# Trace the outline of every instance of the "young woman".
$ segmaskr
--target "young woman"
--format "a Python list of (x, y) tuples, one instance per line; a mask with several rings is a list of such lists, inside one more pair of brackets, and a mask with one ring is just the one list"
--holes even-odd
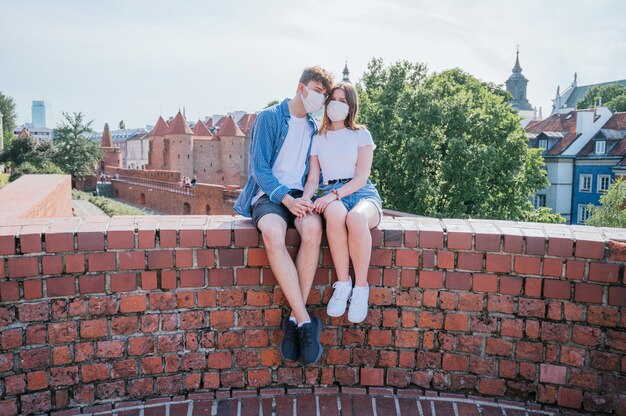
[[(369, 288), (367, 280), (367, 276), (371, 253), (371, 238), (370, 229), (378, 225), (382, 217), (382, 207), (380, 197), (375, 187), (369, 179), (375, 145), (369, 132), (365, 127), (355, 123), (358, 111), (358, 100), (355, 88), (349, 83), (341, 83), (333, 87), (326, 104), (323, 120), (318, 134), (313, 137), (310, 158), (310, 168), (303, 194), (304, 198), (312, 198), (319, 185), (320, 169), (324, 181), (322, 188), (323, 196), (314, 201), (315, 211), (323, 215), (326, 221), (326, 230), (330, 248), (338, 280), (333, 286), (334, 292), (327, 307), (327, 314), (334, 317), (343, 316), (349, 299), (348, 321), (355, 323), (364, 322), (368, 311)], [(355, 285), (353, 289), (349, 269), (350, 258), (355, 272)]]

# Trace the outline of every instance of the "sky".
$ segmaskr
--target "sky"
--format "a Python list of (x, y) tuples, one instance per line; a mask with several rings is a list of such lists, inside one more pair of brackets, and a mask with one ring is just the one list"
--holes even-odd
[(346, 58), (352, 82), (358, 81), (372, 58), (379, 57), (388, 62), (403, 60), (426, 63), (431, 72), (458, 67), (485, 81), (501, 84), (510, 76), (519, 44), (521, 66), (528, 81), (528, 98), (532, 105), (543, 108), (544, 117), (549, 114), (558, 84), (563, 91), (577, 71), (579, 86), (626, 78), (626, 3), (622, 0), (473, 0), (227, 0), (90, 0), (0, 0), (0, 91), (16, 100), (19, 125), (31, 121), (31, 101), (43, 99), (49, 103), (48, 127), (55, 127), (63, 112), (82, 111), (99, 132), (106, 121), (113, 127), (123, 120), (128, 128), (154, 124), (159, 115), (171, 116), (184, 106), (188, 120), (239, 110), (256, 112), (271, 100), (293, 97), (302, 68), (316, 64), (327, 68), (340, 80)]

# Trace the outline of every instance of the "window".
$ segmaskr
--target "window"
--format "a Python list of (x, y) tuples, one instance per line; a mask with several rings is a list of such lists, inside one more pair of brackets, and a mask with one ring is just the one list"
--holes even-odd
[(539, 139), (539, 142), (538, 147), (540, 148), (547, 149), (547, 139)]
[(591, 192), (592, 182), (592, 175), (590, 174), (581, 174), (580, 176), (579, 187), (579, 191), (582, 192)]
[(578, 222), (581, 223), (585, 223), (586, 220), (590, 217), (591, 213), (588, 208), (588, 206), (583, 204), (579, 204), (578, 207)]
[(541, 207), (545, 207), (546, 205), (546, 195), (542, 194), (536, 194), (534, 198), (533, 204), (535, 209), (537, 209)]
[(611, 175), (598, 175), (598, 187), (597, 185), (598, 192), (604, 192), (608, 191), (611, 181)]
[(605, 154), (606, 146), (606, 141), (602, 140), (600, 140), (595, 142), (595, 153), (598, 154)]

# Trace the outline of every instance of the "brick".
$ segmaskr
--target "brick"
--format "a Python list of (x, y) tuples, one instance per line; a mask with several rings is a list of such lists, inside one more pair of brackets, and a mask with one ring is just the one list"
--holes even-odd
[(104, 250), (104, 232), (88, 231), (81, 231), (79, 230), (77, 234), (77, 247), (79, 251), (95, 251)]
[(210, 313), (210, 319), (211, 327), (219, 329), (231, 328), (234, 324), (234, 313), (231, 311), (215, 311)]
[(144, 293), (139, 295), (128, 295), (121, 297), (120, 302), (120, 313), (138, 312), (142, 312), (146, 310), (146, 297)]
[(105, 271), (116, 270), (116, 258), (115, 253), (96, 253), (88, 255), (88, 271)]
[(568, 281), (556, 280), (544, 280), (544, 284), (543, 293), (544, 297), (548, 298), (565, 299), (570, 299), (570, 284)]
[(447, 371), (467, 371), (468, 366), (469, 362), (468, 356), (454, 354), (444, 353), (442, 362), (443, 364), (443, 369)]
[(606, 243), (603, 241), (578, 239), (576, 242), (576, 247), (575, 256), (577, 257), (598, 259), (602, 259), (604, 256)]
[(204, 241), (204, 233), (203, 229), (181, 229), (179, 232), (179, 247), (203, 247)]
[(160, 292), (153, 292), (149, 294), (149, 301), (150, 309), (163, 310), (173, 310), (176, 306), (176, 302), (174, 293), (168, 292), (158, 293)]
[(619, 265), (617, 264), (595, 263), (591, 263), (590, 266), (589, 276), (589, 280), (602, 282), (609, 283), (617, 283), (619, 275)]
[(17, 281), (11, 281), (7, 282), (0, 282), (0, 301), (4, 302), (15, 301), (19, 300), (19, 286)]
[(137, 269), (141, 270), (145, 269), (145, 253), (142, 251), (131, 251), (127, 252), (119, 252), (119, 260), (120, 270), (130, 270)]
[(160, 281), (159, 278), (159, 272), (157, 272), (157, 287), (160, 287), (162, 289), (175, 289), (177, 286), (177, 276), (175, 270), (167, 270), (169, 271), (162, 270), (160, 273)]
[(395, 251), (395, 263), (397, 267), (419, 267), (419, 251), (415, 250), (405, 249), (399, 249)]
[(467, 272), (454, 272), (448, 271), (446, 274), (446, 288), (455, 290), (469, 290), (471, 286), (470, 281), (471, 274)]
[(439, 249), (443, 248), (443, 238), (444, 234), (443, 231), (425, 230), (419, 230), (419, 248), (435, 248)]
[(85, 258), (83, 254), (66, 254), (65, 257), (65, 268), (67, 273), (81, 273), (85, 271)]
[(575, 283), (575, 302), (598, 303), (602, 303), (603, 291), (603, 286), (596, 284), (580, 283)]
[(489, 295), (488, 300), (487, 309), (491, 312), (498, 312), (502, 313), (513, 314), (514, 307), (516, 302), (514, 300), (512, 296), (504, 295)]
[(65, 323), (52, 323), (48, 324), (49, 342), (53, 344), (66, 343), (72, 342), (76, 340), (78, 335), (78, 331), (77, 327), (76, 322), (69, 322)]
[(377, 330), (373, 329), (369, 331), (368, 338), (369, 345), (372, 346), (386, 347), (391, 345), (391, 331), (387, 330)]
[(81, 375), (82, 381), (88, 383), (94, 381), (98, 381), (107, 380), (109, 374), (109, 370), (107, 364), (94, 364), (90, 365), (85, 365), (81, 366)]
[(116, 229), (118, 230), (109, 229), (107, 232), (107, 245), (109, 250), (114, 249), (130, 249), (134, 248), (134, 243), (135, 237), (134, 230), (130, 229)]
[(81, 294), (101, 293), (105, 292), (105, 275), (84, 275), (79, 277), (79, 290)]
[(584, 276), (585, 268), (585, 263), (581, 261), (569, 260), (566, 263), (566, 277), (569, 279), (582, 280)]
[(547, 364), (540, 364), (540, 382), (544, 383), (561, 384), (566, 384), (566, 372), (567, 368), (563, 366), (559, 366)]
[(148, 265), (148, 269), (165, 269), (173, 267), (173, 252), (169, 250), (160, 250), (156, 251), (147, 251)]
[(111, 331), (113, 335), (131, 334), (136, 332), (138, 327), (138, 316), (116, 316), (111, 319)]
[(477, 273), (473, 273), (473, 282), (472, 287), (474, 291), (483, 292), (497, 292), (498, 278), (496, 275)]
[(17, 257), (15, 258), (9, 258), (7, 264), (8, 262), (8, 277), (12, 278), (17, 277), (30, 277), (39, 276), (39, 268), (38, 257)]
[(105, 337), (108, 331), (107, 319), (96, 319), (94, 320), (88, 320), (80, 322), (80, 334), (81, 338), (96, 338)]
[(6, 351), (7, 350), (12, 350), (17, 348), (22, 345), (22, 329), (18, 328), (19, 329), (12, 329), (6, 330), (1, 333), (1, 341), (2, 349)]
[(617, 324), (618, 313), (616, 308), (607, 307), (592, 305), (588, 306), (587, 319), (587, 323), (603, 326), (615, 327)]
[(128, 343), (128, 354), (131, 355), (141, 356), (153, 353), (155, 348), (154, 339), (150, 337), (138, 337), (134, 338), (129, 338)]
[(443, 286), (442, 282), (443, 278), (441, 271), (435, 271), (419, 270), (418, 281), (419, 287), (424, 288), (442, 288)]
[(623, 307), (626, 306), (626, 288), (622, 287), (609, 287), (608, 303), (611, 305)]
[(562, 259), (548, 258), (543, 258), (543, 270), (542, 274), (545, 276), (559, 277), (562, 275), (563, 263)]
[(440, 268), (454, 269), (455, 260), (455, 257), (454, 252), (450, 251), (443, 251), (439, 250), (437, 253), (437, 266)]
[(375, 266), (392, 266), (392, 255), (393, 251), (390, 249), (372, 249), (371, 256), (370, 265)]
[(233, 269), (210, 269), (208, 279), (209, 277), (209, 286), (233, 286), (234, 280)]
[(366, 368), (361, 368), (360, 377), (361, 384), (365, 386), (384, 386), (384, 370), (381, 368), (370, 368), (364, 367)]
[(457, 268), (463, 270), (468, 270), (483, 271), (483, 253), (463, 252), (459, 252), (457, 255)]
[(22, 395), (20, 399), (21, 401), (21, 414), (30, 414), (45, 413), (50, 411), (52, 407), (51, 400), (51, 391), (44, 391), (25, 395)]
[(481, 394), (488, 395), (503, 396), (505, 391), (505, 380), (501, 379), (494, 379), (480, 378), (478, 390)]
[(237, 285), (260, 285), (260, 270), (253, 268), (237, 268), (236, 275)]
[(437, 329), (443, 328), (443, 313), (423, 311), (419, 313), (419, 324), (418, 322), (419, 327)]
[(46, 252), (51, 253), (63, 252), (67, 252), (74, 251), (74, 234), (71, 232), (46, 232), (45, 236)]
[(447, 236), (447, 243), (448, 249), (455, 250), (472, 250), (473, 234), (470, 232), (448, 231)]
[(444, 327), (446, 330), (457, 331), (468, 331), (468, 323), (469, 323), (467, 315), (457, 314), (446, 314), (444, 322)]
[(46, 279), (47, 296), (51, 297), (58, 296), (66, 296), (75, 294), (75, 281), (74, 277), (59, 277), (55, 278), (50, 278)]
[(514, 261), (514, 269), (515, 273), (523, 274), (528, 275), (540, 275), (540, 263), (541, 257), (515, 256)]
[(582, 391), (565, 387), (559, 387), (557, 404), (560, 406), (570, 408), (576, 409), (580, 409), (582, 404)]
[(560, 237), (549, 237), (548, 242), (548, 255), (552, 256), (565, 257), (570, 257), (573, 253), (573, 249), (574, 241), (572, 238)]
[[(49, 319), (50, 313), (48, 302), (39, 302), (35, 303), (23, 303), (18, 305), (18, 316), (19, 320), (25, 322), (46, 321)], [(4, 320), (0, 322), (4, 324), (6, 321)]]
[(218, 250), (218, 261), (220, 267), (224, 267), (243, 266), (244, 262), (243, 249), (225, 249), (223, 248)]
[(181, 287), (201, 287), (205, 286), (204, 270), (200, 269), (194, 269), (190, 270), (180, 270), (180, 283)]
[(525, 284), (524, 293), (526, 296), (533, 297), (541, 297), (542, 291), (542, 279), (532, 278), (525, 278), (524, 280)]
[(136, 273), (116, 273), (110, 275), (110, 288), (112, 292), (128, 292), (136, 290), (137, 286), (136, 281)]
[(511, 271), (511, 255), (496, 254), (488, 253), (486, 256), (486, 269), (488, 272), (507, 273)]
[(523, 320), (519, 319), (503, 319), (501, 323), (501, 335), (507, 337), (522, 338), (523, 336)]
[(478, 251), (499, 251), (500, 249), (501, 234), (486, 233), (482, 232), (477, 232), (475, 238), (475, 249)]
[[(269, 266), (269, 262), (265, 248), (249, 248), (248, 251), (247, 262), (248, 266)], [(212, 259), (213, 253), (211, 250), (210, 254)], [(213, 264), (209, 265), (212, 266)]]
[(175, 250), (175, 266), (178, 268), (193, 267), (193, 250)]
[(596, 346), (600, 344), (601, 336), (601, 330), (597, 328), (590, 327), (584, 326), (574, 325), (572, 329), (572, 341), (576, 343), (581, 345), (592, 346)]
[(512, 356), (513, 344), (510, 342), (502, 339), (496, 338), (487, 338), (486, 353), (491, 355), (506, 356)]
[(40, 390), (48, 387), (47, 374), (45, 371), (35, 371), (27, 374), (27, 380), (28, 390), (32, 391), (36, 390)]
[(523, 283), (523, 279), (521, 278), (509, 276), (500, 276), (500, 293), (508, 295), (517, 295), (521, 294), (522, 287)]
[(42, 256), (42, 269), (44, 275), (48, 275), (61, 274), (62, 272), (62, 257), (58, 256)]
[(481, 311), (483, 308), (483, 303), (484, 297), (482, 294), (466, 293), (459, 293), (458, 298), (458, 309), (465, 311)]

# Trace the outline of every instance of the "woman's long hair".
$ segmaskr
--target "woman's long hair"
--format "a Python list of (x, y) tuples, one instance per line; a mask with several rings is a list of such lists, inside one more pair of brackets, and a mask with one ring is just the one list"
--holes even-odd
[(352, 84), (348, 82), (341, 82), (332, 88), (326, 101), (324, 113), (321, 125), (319, 129), (319, 134), (322, 135), (327, 132), (332, 122), (329, 118), (326, 111), (326, 106), (332, 101), (332, 97), (335, 90), (340, 89), (344, 90), (346, 102), (349, 107), (349, 111), (344, 123), (345, 127), (351, 130), (356, 130), (366, 127), (355, 122), (358, 114), (358, 96), (356, 90)]

